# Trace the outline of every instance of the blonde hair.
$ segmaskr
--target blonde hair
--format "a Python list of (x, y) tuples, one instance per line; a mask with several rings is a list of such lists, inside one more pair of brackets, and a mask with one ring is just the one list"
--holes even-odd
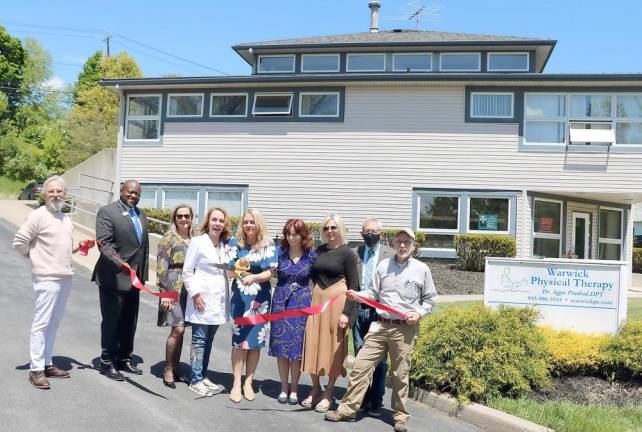
[(185, 203), (181, 203), (174, 207), (170, 214), (170, 218), (171, 224), (170, 229), (174, 232), (178, 232), (177, 220), (176, 219), (176, 214), (179, 209), (187, 208), (189, 210), (191, 218), (190, 221), (190, 226), (188, 232), (189, 239), (193, 234), (193, 229), (194, 219), (195, 215), (193, 209), (190, 205)]
[[(334, 221), (337, 226), (341, 244), (347, 244), (347, 229), (343, 220), (338, 214), (330, 214), (325, 217), (321, 225), (322, 232), (325, 226), (326, 226), (327, 222), (331, 220)], [(323, 243), (327, 243), (324, 237), (323, 239)]]
[(200, 234), (209, 234), (209, 222), (211, 215), (214, 211), (218, 211), (224, 215), (225, 222), (224, 227), (220, 235), (220, 241), (228, 241), (231, 237), (231, 225), (230, 218), (228, 212), (224, 208), (220, 207), (213, 207), (208, 210), (205, 218), (203, 223), (200, 229)]
[(262, 248), (273, 244), (273, 241), (268, 230), (265, 220), (262, 214), (259, 210), (252, 208), (247, 208), (242, 214), (238, 224), (236, 235), (237, 241), (240, 248), (244, 248), (248, 242), (243, 228), (243, 222), (246, 216), (249, 215), (253, 217), (257, 231), (257, 239), (256, 248)]

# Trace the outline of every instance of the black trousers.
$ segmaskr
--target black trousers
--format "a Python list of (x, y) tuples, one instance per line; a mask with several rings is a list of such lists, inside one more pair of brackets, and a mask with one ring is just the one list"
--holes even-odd
[(139, 290), (132, 288), (128, 291), (122, 291), (112, 288), (99, 287), (100, 306), (102, 318), (101, 329), (101, 361), (103, 366), (122, 361), (131, 361), (132, 357), (139, 307)]

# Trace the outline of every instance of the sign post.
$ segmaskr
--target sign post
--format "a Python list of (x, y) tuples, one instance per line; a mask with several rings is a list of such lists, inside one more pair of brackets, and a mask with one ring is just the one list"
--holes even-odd
[(538, 259), (486, 258), (484, 304), (491, 307), (502, 305), (531, 306), (539, 311), (541, 323), (560, 329), (567, 329), (588, 333), (616, 333), (626, 320), (627, 306), (627, 297), (630, 269), (625, 262), (570, 259)]

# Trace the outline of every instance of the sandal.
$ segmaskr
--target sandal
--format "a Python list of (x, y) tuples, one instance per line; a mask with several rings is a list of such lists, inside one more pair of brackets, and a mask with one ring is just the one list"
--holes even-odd
[(315, 411), (320, 413), (324, 413), (328, 411), (331, 405), (331, 401), (330, 400), (326, 398), (322, 398), (316, 405), (314, 409)]
[(317, 395), (313, 396), (313, 392), (301, 402), (301, 405), (306, 408), (314, 408), (319, 401), (321, 396), (321, 390)]

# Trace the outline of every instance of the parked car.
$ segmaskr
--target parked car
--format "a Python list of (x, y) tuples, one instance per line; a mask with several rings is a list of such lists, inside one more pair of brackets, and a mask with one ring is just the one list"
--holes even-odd
[(37, 199), (37, 195), (42, 192), (43, 183), (39, 182), (34, 182), (29, 183), (19, 195), (18, 199), (23, 200), (33, 200)]

